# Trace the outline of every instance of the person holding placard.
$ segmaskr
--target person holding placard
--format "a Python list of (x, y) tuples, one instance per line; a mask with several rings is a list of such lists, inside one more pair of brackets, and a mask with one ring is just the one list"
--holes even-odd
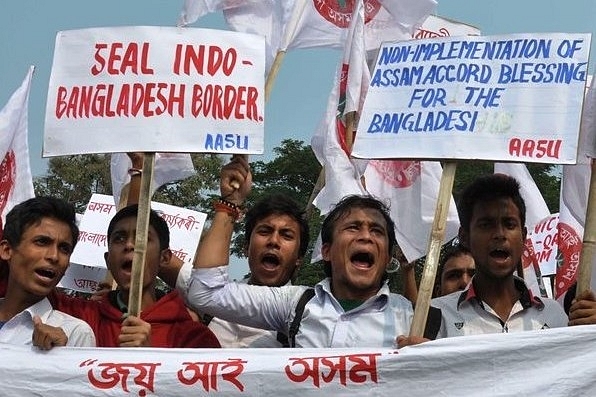
[(154, 347), (191, 348), (219, 348), (220, 344), (214, 334), (203, 324), (192, 319), (183, 301), (176, 291), (158, 297), (155, 287), (156, 279), (160, 267), (169, 263), (172, 254), (169, 248), (169, 229), (165, 220), (151, 209), (149, 216), (149, 228), (144, 269), (140, 316), (127, 316), (129, 291), (132, 264), (135, 242), (138, 205), (130, 205), (117, 212), (110, 222), (107, 233), (109, 251), (105, 253), (105, 261), (119, 288), (110, 292), (99, 301), (73, 298), (57, 293), (57, 307), (87, 321), (96, 333), (98, 347), (136, 347), (141, 346)]
[(431, 305), (442, 310), (442, 322), (437, 338), (465, 335), (533, 330), (566, 326), (568, 321), (561, 305), (551, 299), (534, 296), (523, 280), (514, 275), (522, 257), (526, 235), (525, 219), (526, 207), (519, 190), (519, 183), (514, 178), (501, 174), (492, 174), (477, 178), (462, 191), (458, 207), (461, 227), (459, 233), (460, 244), (471, 252), (475, 263), (475, 274), (471, 281), (463, 292), (456, 292), (432, 300)]
[(71, 254), (77, 242), (79, 231), (75, 221), (75, 212), (73, 207), (63, 200), (49, 197), (36, 197), (15, 205), (7, 215), (2, 239), (0, 243), (0, 260), (8, 271), (5, 295), (0, 301), (0, 342), (18, 344), (32, 344), (46, 350), (56, 346), (95, 347), (95, 334), (87, 323), (60, 311), (54, 310), (47, 297), (53, 291), (68, 267)]
[(251, 175), (247, 160), (240, 158), (222, 170), (220, 186), (221, 195), (227, 207), (215, 212), (210, 229), (200, 242), (187, 295), (187, 301), (196, 308), (223, 319), (254, 327), (278, 331), (290, 336), (290, 346), (303, 347), (366, 347), (395, 346), (395, 336), (408, 333), (413, 313), (411, 303), (401, 295), (390, 293), (386, 281), (386, 271), (395, 244), (394, 225), (384, 204), (369, 196), (347, 196), (329, 213), (322, 226), (322, 252), (328, 277), (314, 287), (314, 296), (306, 303), (296, 335), (290, 335), (296, 307), (308, 286), (287, 286), (273, 287), (229, 282), (227, 270), (230, 243), (234, 224), (239, 215), (243, 202), (251, 188)]

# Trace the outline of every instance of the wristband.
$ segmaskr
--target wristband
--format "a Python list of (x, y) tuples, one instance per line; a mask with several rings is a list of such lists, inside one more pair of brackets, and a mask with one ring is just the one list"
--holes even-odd
[(135, 176), (141, 176), (142, 174), (142, 169), (138, 168), (131, 168), (128, 170), (128, 174), (132, 177)]
[(241, 206), (221, 198), (213, 202), (215, 212), (224, 212), (231, 216), (235, 220), (233, 221), (238, 221), (243, 215), (243, 210)]

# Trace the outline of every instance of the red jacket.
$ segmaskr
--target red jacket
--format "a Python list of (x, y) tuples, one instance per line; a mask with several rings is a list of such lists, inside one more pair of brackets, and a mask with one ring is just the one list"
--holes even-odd
[[(149, 308), (144, 309), (139, 318), (151, 324), (151, 347), (180, 348), (217, 348), (221, 347), (216, 337), (208, 327), (201, 323), (194, 321), (190, 316), (185, 305), (178, 292), (174, 291), (165, 295)], [(61, 293), (53, 293), (49, 297), (53, 304), (54, 308), (86, 321), (94, 331), (98, 347), (118, 347), (118, 337), (120, 332), (122, 317), (122, 312), (110, 304), (109, 300), (95, 301), (69, 297)]]

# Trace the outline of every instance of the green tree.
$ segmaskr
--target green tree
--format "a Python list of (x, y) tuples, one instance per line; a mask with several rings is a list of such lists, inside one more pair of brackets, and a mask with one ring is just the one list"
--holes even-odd
[[(110, 155), (98, 154), (62, 156), (50, 159), (47, 174), (36, 178), (34, 182), (35, 195), (48, 195), (62, 198), (74, 204), (77, 211), (82, 213), (93, 193), (111, 195), (112, 191), (110, 171)], [(168, 183), (158, 188), (151, 199), (155, 201), (201, 211), (210, 211), (213, 192), (218, 188), (219, 172), (223, 163), (222, 157), (214, 154), (192, 154), (191, 157), (196, 171), (194, 175), (185, 179)]]
[(93, 154), (89, 155), (78, 155), (54, 157), (49, 160), (47, 175), (35, 178), (34, 183), (35, 195), (43, 195), (60, 197), (70, 202), (74, 205), (77, 212), (83, 213), (92, 194), (96, 193), (103, 194), (112, 194), (110, 172), (110, 155)]

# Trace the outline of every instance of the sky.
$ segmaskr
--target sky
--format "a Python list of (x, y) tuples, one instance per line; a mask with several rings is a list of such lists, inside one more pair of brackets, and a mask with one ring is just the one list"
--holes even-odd
[[(156, 26), (175, 26), (184, 0), (107, 0), (97, 1), (63, 0), (42, 1), (32, 0), (3, 0), (0, 6), (0, 107), (4, 105), (23, 80), (30, 64), (35, 66), (29, 104), (29, 146), (33, 177), (46, 173), (47, 159), (41, 159), (45, 105), (53, 55), (54, 43), (57, 31), (95, 27), (151, 25)], [(255, 156), (255, 160), (269, 160), (272, 156), (272, 149), (288, 138), (301, 140), (309, 144), (311, 137), (324, 113), (340, 53), (336, 50), (322, 49), (303, 49), (287, 52), (265, 110), (265, 157)], [(590, 73), (594, 74), (594, 59), (596, 55), (596, 0), (438, 0), (437, 15), (477, 26), (483, 35), (556, 32), (579, 33), (592, 33)], [(221, 14), (211, 14), (191, 26), (200, 28), (227, 29)]]

